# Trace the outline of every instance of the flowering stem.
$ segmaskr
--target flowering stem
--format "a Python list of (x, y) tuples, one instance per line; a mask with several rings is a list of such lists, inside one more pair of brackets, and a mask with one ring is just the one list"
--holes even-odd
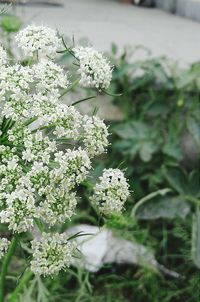
[(4, 295), (5, 283), (7, 271), (16, 247), (17, 246), (17, 242), (18, 240), (17, 236), (13, 236), (12, 240), (9, 247), (7, 254), (6, 254), (3, 262), (1, 271), (0, 276), (0, 302), (4, 302)]
[(32, 271), (28, 269), (23, 275), (18, 285), (8, 299), (8, 302), (12, 302), (17, 301), (18, 296), (21, 291), (22, 291), (24, 287), (28, 282), (31, 278), (33, 274), (33, 272)]

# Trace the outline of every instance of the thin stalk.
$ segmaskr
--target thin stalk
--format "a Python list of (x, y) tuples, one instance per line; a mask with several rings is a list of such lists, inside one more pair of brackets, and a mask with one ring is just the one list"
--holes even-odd
[(191, 196), (185, 195), (181, 196), (184, 198), (195, 205), (200, 206), (200, 200)]
[(170, 190), (172, 189), (166, 188), (164, 189), (162, 189), (151, 193), (146, 196), (138, 201), (134, 206), (131, 213), (131, 216), (134, 217), (136, 216), (136, 213), (139, 207), (143, 205), (145, 203), (158, 195), (159, 195), (163, 196), (172, 191)]
[(61, 98), (67, 93), (71, 90), (76, 87), (80, 80), (78, 79), (76, 80), (67, 88), (63, 91), (59, 97), (60, 98)]
[(119, 97), (123, 95), (123, 93), (116, 94), (105, 90), (103, 89), (102, 88), (102, 92), (109, 96), (115, 97)]
[(21, 292), (23, 289), (26, 284), (27, 286), (27, 284), (33, 275), (33, 272), (31, 270), (27, 269), (25, 273), (23, 275), (14, 291), (10, 296), (8, 299), (8, 302), (13, 302), (17, 301), (18, 296)]
[(18, 239), (17, 236), (13, 236), (12, 240), (9, 247), (7, 254), (6, 254), (3, 262), (1, 271), (0, 276), (0, 302), (4, 302), (4, 301), (5, 295), (4, 297), (5, 289), (5, 282), (8, 269), (8, 267), (11, 261), (13, 255), (16, 248)]
[(96, 96), (89, 96), (91, 97), (87, 97), (79, 100), (72, 103), (71, 106), (74, 106), (82, 102), (96, 98)]

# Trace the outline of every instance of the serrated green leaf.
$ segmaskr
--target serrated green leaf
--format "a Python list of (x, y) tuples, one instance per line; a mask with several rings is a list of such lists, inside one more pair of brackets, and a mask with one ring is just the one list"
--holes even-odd
[(155, 139), (155, 131), (154, 131), (145, 123), (139, 121), (135, 121), (130, 123), (122, 124), (114, 128), (114, 132), (121, 138), (124, 140), (122, 141), (118, 141), (118, 142), (114, 144), (115, 148), (122, 151), (124, 155), (125, 154), (130, 155), (132, 159), (133, 159), (138, 153), (142, 161), (147, 162), (151, 160), (153, 154), (158, 150), (158, 146), (159, 146), (156, 140)]

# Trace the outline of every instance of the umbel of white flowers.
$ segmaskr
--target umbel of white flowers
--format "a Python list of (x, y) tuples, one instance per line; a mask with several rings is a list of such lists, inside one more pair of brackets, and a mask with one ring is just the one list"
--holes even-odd
[[(10, 66), (7, 54), (4, 49), (0, 47), (0, 166), (0, 222), (8, 227), (14, 233), (30, 232), (36, 220), (48, 227), (55, 226), (63, 223), (75, 214), (77, 203), (77, 188), (87, 178), (92, 167), (91, 159), (105, 152), (108, 145), (108, 129), (104, 122), (97, 117), (82, 115), (72, 106), (68, 106), (60, 102), (60, 96), (70, 85), (69, 74), (52, 60), (56, 57), (56, 52), (61, 49), (62, 45), (61, 39), (54, 30), (43, 26), (32, 25), (17, 33), (16, 40), (18, 46), (29, 57), (26, 66), (19, 63)], [(52, 233), (49, 228), (47, 233), (43, 233), (40, 242), (35, 239), (32, 243), (32, 255), (31, 268), (36, 274), (52, 275), (69, 266), (76, 247), (64, 234)], [(128, 185), (122, 172), (117, 169), (109, 169), (104, 171), (99, 183), (94, 188), (94, 193), (91, 199), (98, 211), (106, 215), (116, 211), (120, 213), (129, 194)], [(71, 50), (78, 66), (78, 80), (81, 85), (99, 90), (106, 90), (111, 82), (112, 68), (107, 60), (99, 53), (91, 48), (77, 47)], [(8, 247), (8, 241), (3, 237), (0, 241), (0, 257), (4, 254)]]

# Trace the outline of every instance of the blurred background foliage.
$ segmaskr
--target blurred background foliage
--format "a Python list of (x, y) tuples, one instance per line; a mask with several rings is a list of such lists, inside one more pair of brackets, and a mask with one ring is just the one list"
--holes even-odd
[[(91, 176), (93, 180), (99, 176), (104, 167), (123, 168), (130, 181), (132, 195), (127, 204), (127, 209), (122, 216), (112, 216), (106, 220), (106, 226), (114, 231), (117, 236), (143, 244), (153, 251), (159, 263), (178, 273), (179, 277), (175, 278), (156, 272), (145, 265), (137, 266), (109, 264), (104, 267), (97, 273), (90, 273), (82, 269), (70, 269), (67, 273), (63, 272), (53, 279), (35, 277), (17, 301), (53, 302), (57, 301), (104, 302), (120, 302), (124, 301), (147, 302), (179, 302), (184, 301), (197, 302), (200, 298), (200, 209), (199, 161), (200, 154), (200, 62), (195, 63), (186, 69), (180, 68), (178, 64), (164, 57), (152, 58), (148, 51), (140, 47), (127, 47), (122, 53), (118, 51), (117, 45), (113, 44), (108, 56), (113, 66), (113, 80), (110, 89), (111, 94), (123, 94), (119, 97), (110, 96), (107, 101), (117, 106), (122, 113), (122, 119), (118, 121), (106, 121), (110, 128), (110, 146), (107, 154), (96, 160), (96, 167)], [(91, 206), (88, 197), (91, 186), (88, 182), (81, 185), (80, 192), (82, 203), (79, 212), (72, 220), (64, 225), (63, 231), (73, 224), (86, 223), (94, 225), (102, 225)], [(5, 14), (0, 16), (0, 32), (2, 42), (9, 52), (10, 56), (14, 61), (12, 44), (13, 33), (17, 32), (23, 24), (16, 16)], [(18, 249), (15, 262), (11, 268), (12, 280), (18, 281), (17, 277), (21, 272), (21, 256), (22, 250)], [(60, 63), (73, 73), (75, 67), (70, 62), (70, 56), (68, 52), (59, 59)], [(143, 59), (133, 59), (133, 55), (141, 50), (146, 53)], [(90, 95), (91, 91), (83, 89), (82, 94)], [(23, 253), (29, 253), (28, 249), (23, 249)], [(10, 288), (14, 286), (11, 281)]]

